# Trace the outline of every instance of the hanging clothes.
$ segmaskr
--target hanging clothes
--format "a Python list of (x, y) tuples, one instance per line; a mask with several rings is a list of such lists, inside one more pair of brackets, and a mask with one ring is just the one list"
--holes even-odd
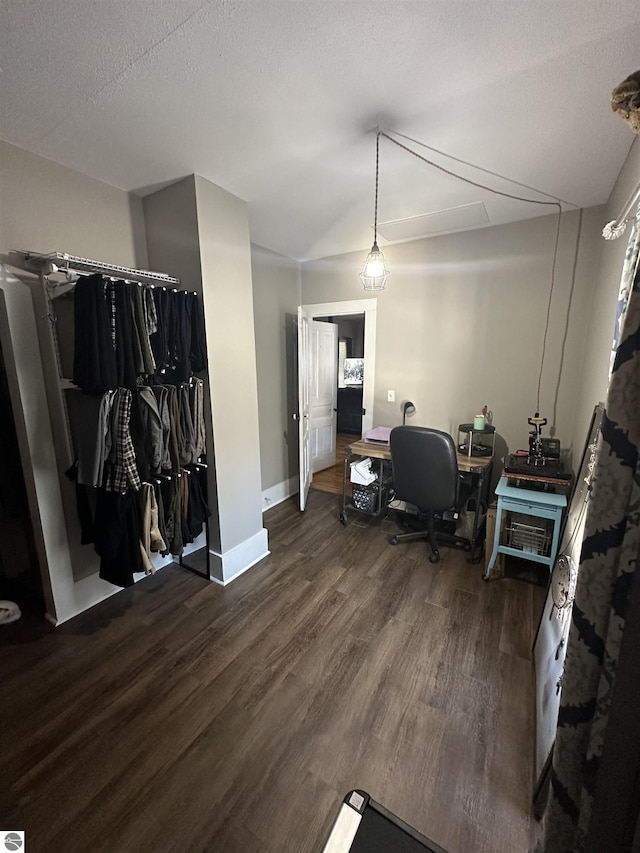
[(157, 331), (158, 326), (156, 309), (153, 294), (153, 288), (148, 285), (144, 285), (143, 290), (144, 316), (147, 333), (149, 337)]
[(203, 306), (202, 300), (197, 293), (193, 292), (187, 295), (188, 310), (190, 314), (191, 344), (190, 345), (190, 364), (192, 373), (197, 373), (206, 370), (207, 364), (206, 339), (205, 324)]
[(171, 461), (170, 445), (171, 437), (171, 423), (169, 411), (168, 396), (167, 386), (161, 385), (153, 385), (149, 387), (156, 400), (161, 426), (161, 443), (160, 464), (158, 472), (171, 472)]
[(117, 386), (124, 388), (134, 388), (137, 383), (137, 368), (141, 358), (137, 336), (134, 332), (133, 314), (129, 290), (125, 281), (119, 280), (112, 283), (115, 299), (115, 325), (117, 376)]
[(194, 376), (191, 381), (189, 393), (189, 398), (192, 416), (194, 434), (193, 463), (197, 462), (205, 453), (206, 445), (206, 433), (204, 417), (204, 381)]
[(175, 351), (175, 360), (172, 366), (172, 374), (169, 380), (178, 386), (187, 381), (191, 375), (191, 320), (192, 316), (191, 309), (190, 294), (184, 291), (173, 291), (173, 324)]
[(179, 407), (178, 390), (174, 385), (166, 385), (167, 397), (170, 425), (170, 431), (169, 450), (171, 463), (170, 468), (170, 473), (177, 474), (180, 469), (181, 448), (183, 444), (182, 428), (181, 424)]
[(136, 465), (134, 449), (129, 428), (130, 421), (132, 394), (131, 390), (120, 388), (116, 393), (111, 412), (111, 427), (112, 445), (111, 452), (105, 464), (106, 470), (106, 476), (105, 487), (107, 491), (125, 492), (129, 486), (136, 491), (140, 488), (140, 479)]
[(203, 526), (210, 515), (206, 495), (206, 469), (194, 467), (190, 472), (188, 500), (185, 516), (185, 532), (183, 536), (184, 541), (189, 543), (194, 541), (202, 532)]
[(75, 333), (73, 369), (73, 383), (88, 393), (101, 393), (117, 385), (116, 357), (111, 331), (111, 313), (105, 297), (104, 281), (101, 275), (80, 276), (75, 287), (74, 312)]
[(156, 366), (149, 340), (149, 336), (144, 306), (144, 296), (142, 284), (130, 283), (128, 285), (134, 324), (134, 332), (136, 337), (137, 367), (137, 373), (150, 375), (155, 373)]
[(131, 586), (134, 582), (133, 574), (144, 571), (140, 546), (140, 531), (141, 527), (138, 494), (130, 491), (124, 493), (107, 491), (100, 488), (97, 493), (97, 503), (95, 523), (95, 549), (101, 559), (99, 576), (104, 580), (121, 587)]
[(73, 380), (87, 395), (71, 392), (66, 395), (74, 445), (78, 458), (67, 474), (75, 481), (83, 544), (93, 542), (100, 559), (100, 577), (118, 586), (131, 586), (136, 572), (154, 572), (152, 552), (180, 556), (186, 543), (195, 540), (208, 513), (196, 469), (184, 469), (205, 455), (204, 380), (193, 378), (193, 371), (206, 369), (204, 315), (199, 294), (95, 276), (82, 277), (76, 285), (74, 360)]
[(77, 465), (77, 482), (82, 485), (97, 487), (102, 485), (104, 465), (111, 449), (110, 421), (111, 409), (116, 392), (111, 390), (100, 396), (81, 394), (74, 390), (66, 392), (66, 401), (73, 442), (76, 451)]
[[(149, 471), (145, 479), (160, 473), (164, 450), (164, 430), (158, 401), (151, 387), (140, 387), (137, 392), (139, 400), (140, 417), (143, 434), (143, 438), (145, 449), (145, 456)], [(167, 432), (170, 427), (167, 422)]]
[(192, 417), (190, 399), (190, 390), (188, 385), (183, 383), (178, 390), (179, 410), (180, 423), (182, 436), (182, 441), (179, 451), (181, 465), (187, 465), (198, 460), (195, 454), (196, 444), (195, 430)]
[(163, 553), (179, 556), (182, 552), (183, 546), (181, 523), (181, 505), (180, 476), (176, 474), (162, 481), (160, 487), (164, 512), (164, 525), (166, 532), (165, 542), (167, 551)]
[(163, 497), (161, 487), (161, 480), (154, 480), (153, 485), (158, 513), (158, 528), (159, 534), (165, 544), (163, 548), (160, 549), (160, 553), (164, 555), (168, 555), (168, 538), (165, 520), (165, 511)]
[(160, 532), (158, 525), (158, 508), (153, 485), (149, 483), (143, 483), (140, 492), (141, 520), (141, 532), (140, 543), (142, 562), (145, 574), (152, 574), (156, 571), (151, 559), (151, 552), (162, 552), (166, 550), (166, 544)]

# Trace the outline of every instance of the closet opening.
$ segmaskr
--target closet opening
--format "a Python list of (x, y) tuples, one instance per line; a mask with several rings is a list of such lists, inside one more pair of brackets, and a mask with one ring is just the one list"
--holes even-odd
[[(0, 463), (3, 473), (0, 483), (0, 600), (17, 603), (22, 615), (21, 620), (32, 615), (42, 620), (46, 611), (41, 574), (34, 543), (35, 539), (29, 509), (7, 373), (5, 354), (0, 340), (0, 409), (4, 416), (0, 419)], [(3, 622), (0, 618), (0, 632)]]

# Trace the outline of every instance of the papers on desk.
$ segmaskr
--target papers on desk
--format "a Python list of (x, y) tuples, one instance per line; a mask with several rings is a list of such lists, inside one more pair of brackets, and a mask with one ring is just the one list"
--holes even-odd
[(371, 469), (371, 459), (367, 457), (351, 463), (351, 474), (350, 478), (352, 483), (363, 485), (369, 485), (377, 479), (376, 475)]
[(365, 441), (379, 443), (388, 445), (390, 441), (390, 437), (391, 427), (376, 427), (368, 431), (365, 435)]

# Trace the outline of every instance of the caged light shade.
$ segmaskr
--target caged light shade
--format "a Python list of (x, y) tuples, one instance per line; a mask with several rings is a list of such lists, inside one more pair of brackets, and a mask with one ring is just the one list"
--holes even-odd
[(376, 242), (375, 241), (366, 259), (360, 275), (365, 291), (379, 291), (384, 290), (389, 273), (387, 268), (385, 259)]
[(374, 241), (371, 250), (368, 255), (363, 266), (360, 276), (365, 291), (380, 291), (384, 290), (389, 273), (384, 256), (380, 250), (377, 243), (377, 224), (378, 202), (379, 168), (379, 143), (380, 131), (378, 130), (376, 134), (376, 162), (375, 185), (374, 228)]

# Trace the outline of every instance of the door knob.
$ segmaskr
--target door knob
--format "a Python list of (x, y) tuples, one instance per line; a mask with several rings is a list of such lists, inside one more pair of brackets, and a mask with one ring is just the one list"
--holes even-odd
[(297, 413), (293, 413), (292, 415), (292, 419), (295, 421), (297, 421), (299, 420), (299, 416)]

